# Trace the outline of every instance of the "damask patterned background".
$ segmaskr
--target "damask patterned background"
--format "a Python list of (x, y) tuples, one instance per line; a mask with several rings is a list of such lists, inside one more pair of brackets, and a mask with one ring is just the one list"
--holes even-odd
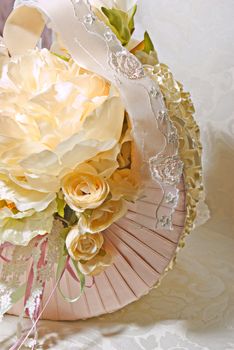
[[(145, 27), (154, 37), (160, 58), (170, 66), (178, 80), (183, 81), (187, 90), (191, 91), (197, 112), (196, 116), (201, 128), (204, 150), (204, 178), (207, 194), (207, 201), (211, 211), (211, 218), (204, 226), (197, 228), (187, 240), (186, 247), (180, 252), (175, 269), (167, 275), (160, 287), (138, 302), (114, 314), (91, 320), (70, 323), (40, 322), (41, 349), (101, 350), (234, 350), (234, 168), (234, 19), (234, 0), (140, 0), (139, 4), (138, 25), (139, 37)], [(8, 349), (16, 328), (16, 319), (8, 316), (0, 326), (0, 349)], [(1, 0), (0, 5), (1, 28), (5, 12), (9, 11), (12, 0)]]

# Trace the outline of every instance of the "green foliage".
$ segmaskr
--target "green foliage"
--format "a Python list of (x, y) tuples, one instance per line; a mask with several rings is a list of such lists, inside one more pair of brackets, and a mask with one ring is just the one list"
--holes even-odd
[(134, 18), (135, 15), (137, 10), (137, 5), (135, 5), (128, 13), (116, 8), (109, 9), (109, 8), (102, 7), (101, 9), (104, 14), (108, 20), (110, 28), (111, 28), (123, 45), (127, 45), (128, 44), (135, 29)]
[(145, 32), (144, 37), (144, 50), (142, 50), (148, 54), (150, 54), (150, 52), (155, 51), (155, 49), (152, 41), (148, 33), (149, 32)]
[(56, 54), (58, 53), (51, 52), (53, 55), (67, 62), (69, 62), (70, 58), (67, 57), (62, 55)]
[(66, 222), (68, 222), (70, 226), (72, 226), (76, 224), (78, 220), (76, 213), (67, 205), (66, 204), (64, 211), (65, 212), (64, 215), (64, 220), (65, 218)]
[(77, 274), (78, 278), (80, 282), (80, 296), (82, 296), (85, 286), (85, 277), (80, 270), (79, 271), (78, 265), (76, 261), (72, 259), (73, 265)]
[(57, 200), (56, 198), (57, 204), (57, 209), (58, 215), (62, 217), (63, 219), (65, 214), (64, 208), (65, 210), (66, 203), (62, 195), (59, 193), (57, 196)]
[(69, 227), (63, 228), (60, 232), (61, 239), (62, 237), (65, 242), (67, 236), (71, 229), (70, 225)]
[(61, 280), (66, 269), (68, 260), (68, 255), (66, 251), (62, 249), (61, 254), (58, 263), (57, 267), (56, 276), (56, 282), (58, 285), (58, 289), (60, 293), (64, 300), (70, 302), (70, 303), (74, 303), (79, 300), (83, 293), (85, 285), (85, 277), (81, 272), (78, 267), (78, 265), (76, 261), (72, 259), (73, 266), (74, 266), (77, 277), (79, 280), (80, 288), (79, 293), (77, 297), (72, 299), (64, 295), (64, 294), (61, 288)]
[(129, 24), (128, 22), (129, 29), (131, 33), (132, 35), (135, 30), (135, 23), (134, 18), (137, 11), (137, 5), (135, 5), (129, 12)]

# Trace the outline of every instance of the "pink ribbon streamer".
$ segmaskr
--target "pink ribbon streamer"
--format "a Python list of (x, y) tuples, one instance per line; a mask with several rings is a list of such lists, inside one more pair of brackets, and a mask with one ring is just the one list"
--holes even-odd
[[(38, 322), (49, 303), (55, 292), (66, 270), (77, 283), (81, 283), (79, 279), (76, 275), (70, 264), (70, 257), (68, 256), (62, 273), (60, 277), (57, 281), (44, 306), (40, 312), (40, 309), (45, 287), (45, 283), (43, 283), (43, 290), (41, 296), (35, 301), (36, 305), (32, 321), (33, 324), (31, 328), (24, 331), (24, 333), (17, 341), (9, 350), (20, 350), (26, 342), (30, 336), (33, 331), (36, 330)], [(34, 269), (33, 262), (29, 272), (28, 281), (24, 301), (25, 306), (31, 294), (33, 286), (34, 278)], [(45, 266), (47, 262), (46, 259), (47, 239), (41, 245), (40, 250), (41, 248), (41, 253), (40, 258), (38, 262), (37, 268), (39, 269), (44, 266)], [(91, 285), (86, 285), (85, 288), (91, 288), (94, 284), (94, 279), (92, 276), (92, 281)], [(26, 309), (26, 315), (29, 316), (29, 311), (30, 310)], [(34, 244), (37, 245), (38, 243), (38, 238)], [(8, 247), (7, 243), (2, 249), (3, 248)], [(33, 344), (32, 350), (35, 348)], [(1, 249), (0, 252), (1, 254)]]
[(0, 257), (4, 262), (9, 263), (10, 261), (11, 260), (2, 255), (5, 249), (6, 249), (13, 246), (11, 243), (5, 242), (7, 243), (3, 243), (5, 244), (0, 245)]
[[(11, 259), (7, 258), (4, 256), (3, 255), (4, 250), (8, 248), (12, 248), (15, 246), (9, 242), (6, 242), (1, 245), (0, 246), (0, 260), (1, 258), (4, 262), (9, 263), (11, 262)], [(46, 236), (39, 236), (34, 238), (35, 244), (45, 237)], [(27, 260), (26, 258), (25, 261), (29, 261), (31, 258), (30, 256)]]
[(67, 259), (66, 264), (60, 277), (57, 281), (48, 298), (44, 306), (41, 311), (38, 315), (34, 322), (32, 327), (31, 327), (26, 335), (21, 337), (22, 338), (18, 339), (17, 343), (12, 346), (9, 350), (20, 350), (22, 347), (26, 342), (30, 336), (30, 335), (37, 326), (37, 324), (41, 317), (43, 313), (47, 307), (57, 288), (60, 282), (61, 278), (62, 278), (67, 267), (67, 265), (69, 261), (69, 257), (67, 257)]

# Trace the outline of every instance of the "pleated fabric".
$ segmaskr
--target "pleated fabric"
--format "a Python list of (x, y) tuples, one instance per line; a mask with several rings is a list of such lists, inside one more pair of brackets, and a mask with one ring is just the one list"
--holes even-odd
[[(158, 282), (174, 257), (181, 237), (183, 232), (186, 215), (186, 205), (185, 190), (183, 180), (179, 186), (179, 201), (173, 216), (173, 230), (156, 229), (156, 211), (162, 195), (162, 190), (153, 180), (148, 184), (143, 197), (134, 204), (129, 204), (129, 210), (125, 217), (116, 222), (104, 232), (106, 246), (111, 250), (114, 257), (113, 264), (98, 276), (94, 277), (94, 282), (92, 286), (91, 279), (87, 278), (85, 291), (79, 300), (72, 304), (64, 300), (58, 290), (54, 294), (48, 306), (43, 314), (43, 319), (58, 320), (72, 320), (85, 319), (116, 311), (137, 300), (142, 296), (148, 293)], [(79, 285), (67, 272), (62, 279), (61, 287), (64, 294), (70, 298), (75, 298), (79, 293)], [(46, 302), (55, 283), (55, 279), (47, 283), (43, 300), (43, 304)], [(23, 302), (16, 305), (11, 311), (11, 313), (17, 315), (21, 313)]]

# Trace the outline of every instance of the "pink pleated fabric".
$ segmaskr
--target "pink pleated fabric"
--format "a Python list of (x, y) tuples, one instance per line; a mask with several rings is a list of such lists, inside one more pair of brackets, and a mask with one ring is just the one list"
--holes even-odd
[[(185, 190), (183, 180), (179, 186), (179, 199), (177, 207), (173, 215), (173, 231), (155, 229), (155, 218), (157, 206), (161, 199), (162, 191), (158, 186), (156, 182), (152, 180), (145, 190), (144, 197), (135, 204), (130, 204), (128, 214), (105, 231), (105, 240), (114, 255), (114, 260), (113, 265), (108, 268), (100, 275), (94, 278), (94, 283), (91, 288), (86, 288), (81, 298), (77, 302), (72, 304), (65, 301), (57, 289), (43, 315), (43, 319), (58, 320), (72, 320), (85, 319), (116, 311), (137, 300), (142, 296), (146, 294), (155, 286), (166, 270), (175, 255), (183, 231), (186, 215)], [(63, 278), (61, 284), (63, 292), (67, 297), (74, 298), (79, 294), (79, 285), (66, 273)], [(46, 286), (43, 303), (46, 301), (53, 287), (55, 280), (51, 280)], [(23, 306), (22, 302), (16, 305), (11, 311), (12, 314), (17, 315), (21, 313)], [(91, 286), (91, 279), (87, 278), (86, 285)]]

